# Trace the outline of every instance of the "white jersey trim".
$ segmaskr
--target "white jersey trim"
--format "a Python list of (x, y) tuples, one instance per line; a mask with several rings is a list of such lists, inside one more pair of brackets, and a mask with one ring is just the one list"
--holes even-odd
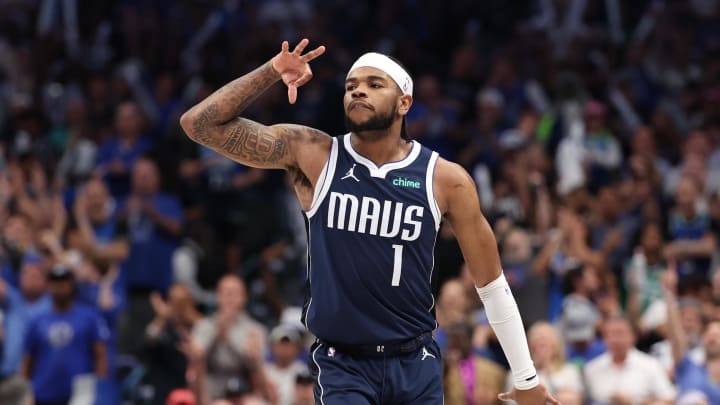
[(312, 354), (312, 357), (313, 361), (318, 369), (318, 374), (317, 381), (320, 388), (320, 404), (324, 405), (324, 398), (323, 400), (324, 393), (324, 389), (323, 387), (320, 379), (322, 372), (321, 368), (315, 357), (318, 350), (323, 346), (322, 344), (318, 344), (318, 345), (315, 349)]
[(352, 145), (351, 138), (351, 134), (346, 134), (343, 138), (345, 148), (355, 161), (361, 164), (367, 168), (371, 176), (377, 178), (385, 178), (390, 171), (406, 167), (413, 163), (420, 153), (422, 148), (418, 142), (412, 140), (412, 146), (411, 150), (405, 158), (401, 160), (384, 164), (379, 167), (373, 162), (355, 151)]
[(427, 169), (426, 178), (426, 189), (428, 204), (432, 213), (433, 217), (435, 221), (435, 228), (437, 232), (440, 226), (441, 218), (440, 210), (435, 197), (434, 192), (434, 174), (437, 161), (439, 156), (437, 152), (432, 152), (428, 165)]
[(315, 187), (313, 198), (310, 208), (306, 213), (308, 219), (312, 218), (321, 205), (330, 188), (334, 175), (336, 166), (338, 151), (338, 143), (337, 138), (333, 138), (331, 146), (330, 155), (319, 177), (319, 179)]

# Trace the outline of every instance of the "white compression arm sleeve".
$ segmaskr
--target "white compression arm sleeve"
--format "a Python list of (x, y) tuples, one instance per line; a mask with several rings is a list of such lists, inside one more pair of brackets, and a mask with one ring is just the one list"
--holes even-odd
[(531, 389), (540, 383), (530, 355), (525, 333), (520, 314), (515, 300), (505, 277), (502, 273), (498, 278), (483, 287), (475, 288), (484, 305), (489, 322), (496, 334), (510, 365), (515, 388), (521, 390)]

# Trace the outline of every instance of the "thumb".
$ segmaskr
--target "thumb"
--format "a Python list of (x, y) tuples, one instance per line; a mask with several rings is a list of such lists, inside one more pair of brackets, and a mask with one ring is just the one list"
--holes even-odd
[(502, 401), (510, 401), (514, 399), (514, 398), (512, 390), (511, 392), (505, 392), (498, 394), (498, 399)]
[(296, 102), (297, 96), (297, 86), (294, 84), (288, 84), (288, 99), (290, 104), (294, 104)]

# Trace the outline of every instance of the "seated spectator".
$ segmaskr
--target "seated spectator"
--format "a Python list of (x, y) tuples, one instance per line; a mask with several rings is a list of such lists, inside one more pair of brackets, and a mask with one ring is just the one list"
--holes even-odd
[(650, 402), (654, 404), (671, 404), (675, 397), (675, 390), (661, 364), (654, 358), (634, 348), (635, 340), (635, 333), (630, 322), (625, 318), (615, 317), (605, 321), (603, 327), (603, 338), (607, 347), (607, 352), (589, 362), (585, 368), (585, 379), (590, 400), (602, 403), (610, 403), (629, 404)]
[[(264, 327), (249, 316), (245, 311), (247, 297), (245, 285), (242, 279), (235, 275), (226, 275), (220, 281), (217, 288), (218, 310), (214, 316), (200, 320), (193, 330), (192, 335), (193, 340), (205, 354), (207, 365), (207, 377), (206, 381), (207, 391), (213, 400), (221, 397), (228, 380), (249, 367), (254, 368), (256, 364), (249, 364), (254, 356), (262, 360), (267, 352), (265, 342), (267, 333)], [(262, 383), (257, 381), (243, 381), (253, 387), (253, 383)]]
[(269, 335), (269, 339), (271, 344), (272, 362), (265, 363), (265, 372), (270, 383), (276, 388), (278, 395), (278, 405), (293, 405), (293, 395), (295, 388), (296, 377), (307, 371), (307, 365), (297, 360), (301, 352), (302, 336), (300, 332), (291, 326), (281, 324), (275, 327)]
[(64, 266), (56, 266), (48, 273), (49, 289), (52, 300), (52, 309), (36, 318), (29, 327), (25, 342), (25, 356), (23, 362), (23, 375), (32, 382), (34, 396), (36, 405), (67, 403), (75, 397), (93, 397), (95, 380), (107, 375), (106, 343), (108, 338), (108, 330), (102, 318), (95, 309), (78, 303), (75, 298), (75, 281), (71, 271)]
[(47, 285), (45, 276), (40, 264), (36, 261), (31, 260), (25, 262), (20, 272), (20, 290), (17, 290), (0, 279), (0, 313), (2, 314), (0, 322), (0, 346), (2, 350), (0, 357), (0, 404), (15, 405), (25, 405), (31, 396), (30, 388), (19, 374), (26, 331), (33, 320), (41, 314), (50, 311), (52, 301), (47, 293)]
[(472, 348), (473, 329), (471, 325), (465, 322), (460, 322), (449, 325), (447, 330), (448, 338), (448, 343), (444, 360), (444, 375), (443, 379), (446, 401), (450, 404), (464, 405), (477, 404), (494, 404), (498, 395), (503, 389), (507, 373), (505, 369), (493, 361), (474, 355)]
[[(540, 380), (548, 389), (550, 393), (564, 405), (582, 405), (583, 401), (584, 389), (580, 372), (576, 366), (566, 362), (564, 344), (559, 333), (551, 324), (544, 322), (538, 322), (531, 327), (528, 332), (528, 342), (532, 358)], [(512, 387), (512, 379), (509, 378), (506, 387)]]
[(663, 285), (665, 292), (668, 311), (668, 338), (672, 350), (672, 354), (675, 366), (675, 376), (680, 396), (687, 395), (694, 391), (700, 392), (707, 398), (707, 402), (712, 404), (720, 403), (720, 387), (717, 383), (720, 379), (720, 322), (716, 321), (709, 322), (704, 328), (701, 339), (705, 357), (700, 361), (691, 357), (691, 348), (687, 333), (684, 329), (677, 300), (675, 296), (677, 285), (677, 276), (674, 270), (669, 270), (663, 276)]

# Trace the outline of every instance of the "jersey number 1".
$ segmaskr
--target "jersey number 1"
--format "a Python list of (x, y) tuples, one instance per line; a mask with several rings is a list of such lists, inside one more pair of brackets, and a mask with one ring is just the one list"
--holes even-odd
[(402, 269), (402, 259), (403, 245), (398, 245), (394, 244), (392, 246), (394, 250), (394, 262), (392, 279), (391, 284), (392, 286), (396, 287), (400, 285), (400, 280)]

